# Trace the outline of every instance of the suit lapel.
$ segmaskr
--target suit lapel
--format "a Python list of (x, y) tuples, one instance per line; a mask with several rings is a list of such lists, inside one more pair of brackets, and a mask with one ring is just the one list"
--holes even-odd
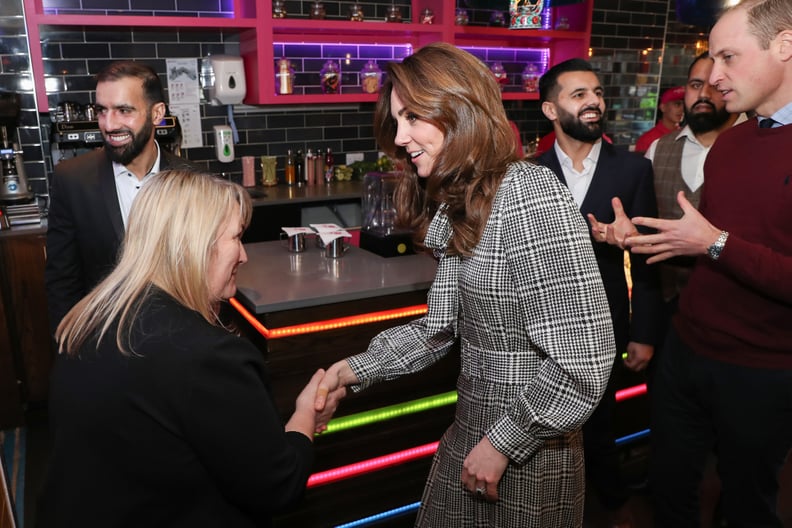
[(589, 212), (593, 212), (597, 210), (597, 205), (605, 204), (609, 205), (612, 197), (616, 195), (612, 183), (614, 179), (609, 177), (612, 172), (613, 151), (611, 145), (603, 140), (599, 156), (592, 179), (585, 197), (581, 205), (580, 210), (585, 214)]
[[(114, 231), (119, 241), (123, 240), (125, 230), (118, 201), (118, 197), (112, 163), (105, 151), (101, 159), (98, 171), (100, 183), (100, 190), (102, 201), (106, 207), (107, 213)], [(110, 175), (106, 178), (104, 175)]]

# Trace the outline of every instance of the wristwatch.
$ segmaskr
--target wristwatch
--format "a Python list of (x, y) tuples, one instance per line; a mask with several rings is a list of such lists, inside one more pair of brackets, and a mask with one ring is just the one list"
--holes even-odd
[(724, 230), (720, 234), (715, 242), (707, 248), (707, 254), (713, 261), (717, 261), (722, 251), (725, 246), (729, 233)]

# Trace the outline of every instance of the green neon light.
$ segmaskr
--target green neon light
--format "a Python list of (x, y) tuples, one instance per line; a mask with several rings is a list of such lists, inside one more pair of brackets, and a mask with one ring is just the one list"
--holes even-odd
[(384, 421), (449, 405), (455, 404), (457, 400), (457, 391), (450, 391), (445, 393), (401, 403), (333, 419), (329, 422), (326, 430), (318, 436), (324, 435)]

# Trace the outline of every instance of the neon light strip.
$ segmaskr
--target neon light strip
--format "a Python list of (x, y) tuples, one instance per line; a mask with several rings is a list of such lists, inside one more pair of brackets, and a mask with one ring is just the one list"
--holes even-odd
[(378, 422), (385, 421), (407, 415), (422, 412), (456, 403), (457, 399), (456, 391), (449, 392), (366, 411), (333, 419), (328, 423), (327, 428), (320, 436), (367, 425)]
[(647, 386), (646, 383), (626, 388), (616, 391), (615, 400), (618, 402), (637, 397), (646, 394), (647, 390)]
[(337, 525), (333, 528), (358, 528), (390, 518), (396, 517), (416, 510), (421, 506), (421, 501), (409, 504), (377, 514), (354, 521), (340, 525)]
[(646, 430), (639, 431), (616, 439), (615, 441), (616, 445), (627, 444), (650, 435), (650, 429), (644, 429)]
[(439, 441), (374, 458), (321, 472), (315, 473), (308, 478), (307, 489), (323, 485), (388, 468), (414, 460), (431, 456), (436, 452)]
[(288, 336), (292, 336), (343, 328), (406, 317), (413, 317), (425, 314), (427, 310), (427, 304), (410, 306), (401, 308), (380, 311), (314, 322), (271, 329), (267, 328), (237, 300), (233, 297), (228, 301), (259, 333), (267, 339), (275, 339)]

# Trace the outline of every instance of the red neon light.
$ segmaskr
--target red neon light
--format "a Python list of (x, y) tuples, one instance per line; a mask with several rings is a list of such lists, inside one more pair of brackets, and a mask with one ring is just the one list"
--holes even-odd
[(394, 319), (403, 317), (424, 315), (427, 311), (427, 305), (425, 304), (367, 313), (320, 321), (271, 329), (267, 328), (237, 300), (232, 297), (229, 302), (261, 335), (268, 339), (273, 339), (290, 336), (312, 333)]
[(617, 402), (622, 401), (636, 397), (646, 394), (647, 390), (647, 384), (641, 384), (635, 386), (622, 389), (616, 392), (615, 399)]
[(401, 451), (328, 470), (311, 475), (307, 484), (307, 488), (328, 484), (341, 480), (380, 470), (405, 463), (414, 460), (431, 456), (435, 453), (439, 444), (439, 440), (431, 443)]

